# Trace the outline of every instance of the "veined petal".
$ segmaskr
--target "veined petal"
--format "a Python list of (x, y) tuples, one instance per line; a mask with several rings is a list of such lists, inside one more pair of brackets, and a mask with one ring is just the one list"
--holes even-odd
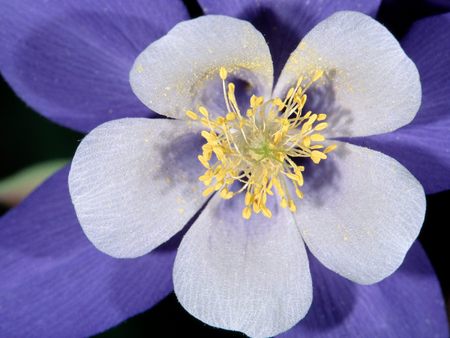
[(145, 256), (131, 260), (118, 260), (100, 252), (88, 241), (79, 224), (70, 199), (67, 182), (69, 169), (67, 166), (44, 183), (18, 206), (0, 218), (0, 319), (0, 337), (56, 338), (65, 337), (87, 337), (98, 333), (118, 324), (128, 318), (150, 308), (172, 291), (172, 270), (175, 251), (169, 246), (164, 246)]
[(328, 159), (323, 168), (328, 172), (321, 172), (317, 168), (317, 175), (306, 181), (305, 186), (310, 182), (314, 187), (305, 187), (305, 196), (296, 214), (296, 219), (304, 240), (311, 252), (328, 268), (357, 283), (370, 284), (381, 280), (389, 275), (399, 267), (421, 228), (424, 217), (426, 203), (423, 189), (419, 182), (401, 165), (395, 160), (381, 153), (365, 148), (339, 142), (334, 158)]
[(423, 91), (422, 104), (418, 113), (412, 123), (391, 133), (361, 138), (349, 138), (349, 142), (365, 146), (382, 152), (395, 158), (412, 172), (419, 180), (425, 189), (426, 193), (434, 193), (445, 190), (450, 189), (450, 127), (450, 62), (450, 40), (448, 36), (450, 29), (450, 13), (432, 17), (421, 20), (414, 24), (410, 31), (402, 42), (404, 47), (416, 64), (420, 72)]
[[(166, 35), (146, 48), (136, 60), (130, 74), (130, 82), (134, 92), (144, 104), (154, 111), (167, 116), (184, 119), (187, 110), (195, 110), (201, 105), (211, 108), (215, 103), (215, 95), (222, 102), (222, 85), (219, 75), (220, 68), (224, 67), (229, 73), (245, 81), (257, 90), (259, 95), (269, 96), (272, 89), (273, 73), (272, 61), (268, 47), (262, 35), (248, 22), (224, 16), (204, 16), (199, 18), (179, 23)], [(212, 93), (207, 88), (216, 86), (217, 90)]]
[(309, 77), (317, 70), (323, 70), (326, 74), (322, 84), (327, 91), (329, 103), (323, 107), (330, 116), (330, 136), (364, 136), (392, 131), (412, 121), (420, 105), (421, 99), (421, 87), (417, 68), (404, 52), (399, 44), (388, 30), (370, 17), (356, 12), (345, 11), (336, 13), (319, 24), (308, 33), (290, 57), (280, 77), (275, 90), (277, 96), (295, 83), (298, 77), (302, 75)]
[(303, 0), (229, 0), (225, 1), (209, 0), (198, 0), (206, 14), (219, 14), (231, 16), (246, 20), (252, 23), (264, 36), (269, 46), (273, 59), (275, 71), (275, 78), (278, 78), (282, 68), (290, 54), (295, 48), (300, 40), (318, 23), (337, 11), (346, 10), (353, 10), (365, 13), (369, 15), (375, 16), (381, 1), (379, 0), (324, 0), (319, 1)]
[(206, 200), (202, 196), (198, 173), (203, 172), (195, 154), (201, 146), (200, 137), (191, 125), (182, 121), (130, 118), (108, 122), (98, 127), (85, 137), (78, 148), (74, 157), (69, 177), (70, 194), (79, 220), (84, 232), (98, 249), (114, 257), (136, 257), (147, 253), (166, 241), (182, 228)]
[(249, 220), (244, 220), (240, 211), (243, 205), (242, 194), (228, 201), (222, 200), (216, 195), (184, 237), (179, 247), (174, 268), (174, 286), (176, 295), (184, 308), (194, 316), (210, 325), (231, 330), (241, 331), (253, 337), (261, 337), (272, 336), (288, 329), (304, 317), (310, 306), (312, 298), (311, 289), (311, 279), (307, 257), (303, 242), (289, 210), (276, 207), (272, 209), (273, 215), (270, 220), (259, 214), (255, 215)]
[(46, 117), (58, 123), (82, 132), (87, 132), (102, 123), (117, 118), (137, 116), (141, 117), (153, 114), (134, 95), (129, 85), (128, 74), (135, 58), (150, 43), (166, 33), (174, 24), (189, 17), (181, 0), (172, 0), (169, 7), (166, 0), (82, 0), (68, 1), (22, 0), (20, 1), (2, 1), (0, 15), (0, 71), (17, 94), (29, 105)]

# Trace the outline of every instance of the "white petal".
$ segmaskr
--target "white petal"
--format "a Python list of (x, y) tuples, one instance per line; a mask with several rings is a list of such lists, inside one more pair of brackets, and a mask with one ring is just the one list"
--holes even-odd
[(198, 179), (203, 170), (200, 166), (196, 157), (201, 145), (197, 131), (182, 121), (134, 118), (117, 120), (103, 124), (95, 129), (84, 138), (77, 150), (73, 160), (69, 177), (70, 194), (79, 220), (84, 232), (98, 249), (114, 257), (136, 257), (151, 251), (179, 231), (204, 203)]
[(241, 213), (244, 203), (239, 196), (227, 201), (223, 200), (216, 195), (183, 239), (177, 253), (174, 269), (174, 288), (179, 301), (189, 313), (210, 325), (231, 330), (241, 331), (252, 337), (261, 337), (272, 336), (289, 329), (304, 317), (310, 306), (312, 299), (311, 277), (306, 252), (299, 232), (289, 211), (279, 208), (272, 210), (274, 216), (270, 220), (260, 215), (253, 215), (249, 221), (243, 220)]
[(353, 281), (363, 284), (370, 284), (381, 280), (395, 271), (401, 264), (407, 252), (418, 235), (423, 222), (426, 204), (423, 188), (417, 180), (400, 164), (396, 160), (381, 153), (357, 146), (338, 142), (338, 150), (319, 166), (309, 170), (316, 170), (316, 175), (305, 179), (305, 190), (305, 196), (299, 206), (296, 216), (303, 238), (311, 252), (328, 268)]
[[(320, 68), (328, 73), (330, 82), (326, 97), (321, 99), (330, 101), (323, 106), (331, 116), (330, 131), (335, 136), (363, 136), (388, 132), (407, 124), (413, 119), (420, 105), (421, 99), (421, 89), (419, 75), (416, 67), (404, 52), (399, 44), (386, 28), (368, 16), (360, 13), (347, 11), (336, 13), (319, 24), (308, 33), (290, 57), (281, 75), (275, 91), (279, 96), (289, 85), (293, 85), (301, 74), (309, 74)], [(323, 79), (319, 84), (327, 85)]]
[(269, 96), (272, 90), (273, 68), (269, 49), (262, 35), (248, 22), (224, 16), (203, 16), (192, 20), (179, 23), (166, 35), (146, 48), (137, 58), (130, 73), (130, 82), (133, 90), (140, 100), (151, 109), (161, 114), (176, 118), (185, 118), (186, 110), (196, 110), (200, 104), (211, 109), (211, 100), (219, 99), (223, 101), (221, 81), (219, 75), (219, 67), (225, 67), (229, 73), (245, 80), (258, 91), (259, 95)]

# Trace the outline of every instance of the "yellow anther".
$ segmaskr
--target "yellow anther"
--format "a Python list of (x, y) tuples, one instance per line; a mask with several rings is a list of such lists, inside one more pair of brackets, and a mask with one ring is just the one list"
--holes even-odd
[(282, 208), (287, 208), (288, 204), (288, 203), (287, 199), (283, 197), (281, 200), (281, 204), (280, 202)]
[(311, 158), (314, 163), (317, 164), (321, 161), (320, 160), (328, 158), (327, 157), (327, 155), (322, 152), (315, 150), (311, 152)]
[(257, 96), (253, 95), (252, 95), (250, 99), (250, 105), (253, 109), (254, 108), (256, 107)]
[(297, 187), (295, 190), (296, 194), (299, 199), (303, 199), (304, 195), (303, 192), (301, 192)]
[(193, 120), (197, 120), (199, 119), (198, 115), (194, 112), (192, 111), (188, 111), (187, 110), (186, 115)]
[(320, 113), (322, 114), (318, 114), (318, 118), (317, 119), (318, 121), (322, 121), (326, 119), (327, 118), (327, 114), (326, 114)]
[(273, 184), (275, 187), (278, 193), (281, 197), (283, 197), (285, 196), (285, 192), (281, 185), (279, 180), (277, 179), (279, 178), (272, 178)]
[(247, 206), (251, 204), (253, 200), (253, 197), (251, 193), (247, 191), (245, 195), (245, 205), (247, 205)]
[(316, 125), (314, 129), (317, 131), (320, 131), (326, 129), (328, 127), (328, 123), (324, 122), (321, 123), (317, 125)]
[(213, 176), (207, 176), (206, 174), (201, 176), (200, 175), (199, 180), (202, 182), (207, 186), (210, 185), (213, 179)]
[(202, 155), (205, 160), (208, 161), (211, 159), (212, 151), (208, 150), (203, 150), (203, 151)]
[(296, 182), (297, 182), (297, 184), (301, 186), (302, 184), (303, 186), (303, 177), (300, 173), (300, 175), (296, 174), (289, 173), (285, 174), (292, 180)]
[(306, 94), (302, 95), (302, 96), (299, 101), (301, 109), (305, 104), (307, 99), (307, 95)]
[(199, 155), (198, 155), (197, 159), (198, 157), (198, 159), (204, 167), (208, 169), (210, 168), (210, 164), (208, 162), (204, 157), (205, 156)]
[(256, 108), (260, 106), (263, 103), (264, 99), (263, 97), (259, 97), (254, 95), (252, 95), (250, 99), (250, 105), (252, 108)]
[(291, 98), (294, 93), (294, 89), (295, 90), (292, 86), (288, 91), (287, 96), (286, 94), (286, 99), (287, 99)]
[(215, 192), (216, 191), (220, 190), (223, 186), (223, 182), (221, 180), (219, 183), (218, 181), (214, 187)]
[(221, 190), (219, 195), (224, 199), (229, 199), (233, 197), (233, 193), (228, 191), (225, 187), (224, 189)]
[(299, 186), (303, 186), (304, 182), (304, 180), (303, 175), (301, 171), (297, 170), (296, 173), (297, 178), (297, 182)]
[(312, 128), (312, 127), (317, 118), (317, 116), (316, 114), (312, 114), (304, 123), (301, 130), (302, 133), (305, 133), (313, 129)]
[(220, 77), (222, 80), (226, 80), (228, 72), (227, 74), (227, 72), (225, 68), (223, 67), (221, 67), (219, 73)]
[(205, 130), (201, 132), (201, 136), (205, 138), (209, 143), (213, 143), (215, 140), (215, 139), (212, 134), (211, 134)]
[(317, 119), (318, 115), (316, 114), (312, 114), (309, 118), (307, 122), (305, 122), (312, 125)]
[(208, 196), (215, 191), (214, 186), (209, 186), (209, 187), (205, 189), (202, 193), (203, 196), (206, 197)]
[(230, 95), (234, 96), (235, 87), (234, 83), (229, 83), (228, 86), (228, 93), (230, 99)]
[(277, 106), (279, 111), (281, 111), (285, 106), (285, 105), (281, 99), (280, 98), (276, 98), (273, 100), (273, 104)]
[(292, 212), (296, 212), (297, 208), (293, 200), (289, 200), (289, 210)]
[(216, 121), (217, 124), (222, 126), (223, 125), (225, 124), (225, 118), (224, 118), (221, 116), (217, 118)]
[(322, 134), (318, 134), (319, 133), (315, 134), (310, 135), (311, 141), (319, 142), (317, 141), (324, 141), (325, 139), (325, 138)]
[(245, 207), (242, 212), (242, 214), (243, 218), (248, 220), (251, 217), (252, 211), (250, 207)]
[(222, 148), (218, 147), (214, 147), (213, 150), (218, 159), (223, 162), (225, 160), (225, 156), (223, 151)]
[(261, 212), (261, 208), (260, 204), (258, 200), (255, 200), (253, 203), (253, 210), (256, 214), (257, 213)]
[(204, 144), (202, 147), (203, 154), (204, 153), (211, 153), (213, 148), (210, 144), (206, 143), (208, 144)]
[(267, 218), (271, 218), (272, 217), (272, 213), (268, 208), (264, 206), (261, 210), (262, 210), (263, 215), (267, 217)]
[[(305, 137), (303, 140), (303, 144), (306, 148), (310, 148), (311, 142), (311, 137), (309, 136)], [(310, 130), (311, 129), (305, 131), (305, 132)]]
[(201, 106), (200, 108), (199, 106), (199, 111), (204, 117), (208, 118), (209, 116), (208, 110), (205, 107)]
[(236, 119), (236, 114), (233, 112), (229, 112), (226, 116), (226, 120), (228, 121), (232, 121)]
[(273, 140), (275, 145), (277, 145), (282, 139), (283, 135), (282, 133), (278, 131), (278, 132), (275, 133), (274, 138)]
[(324, 72), (323, 70), (317, 70), (314, 74), (312, 78), (312, 82), (314, 82), (321, 78), (323, 76)]
[(333, 151), (337, 148), (337, 145), (336, 144), (332, 144), (332, 145), (326, 147), (324, 151), (322, 151), (326, 154), (329, 153)]

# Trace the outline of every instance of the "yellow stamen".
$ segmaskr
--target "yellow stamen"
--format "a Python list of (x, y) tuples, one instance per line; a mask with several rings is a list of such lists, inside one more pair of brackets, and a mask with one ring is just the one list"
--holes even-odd
[(232, 121), (236, 119), (236, 114), (233, 112), (229, 112), (226, 116), (226, 120), (228, 121)]
[(252, 211), (249, 207), (245, 207), (242, 212), (242, 214), (243, 218), (248, 219), (251, 217)]
[(330, 152), (331, 152), (336, 149), (337, 145), (335, 144), (333, 144), (325, 148), (325, 150), (323, 152), (326, 154)]
[(209, 116), (209, 114), (206, 108), (204, 107), (199, 107), (199, 112), (206, 118), (210, 117)]
[(326, 129), (328, 127), (328, 123), (324, 122), (319, 124), (314, 128), (314, 130), (319, 131)]
[(200, 133), (206, 142), (202, 147), (202, 154), (197, 158), (205, 168), (205, 173), (198, 178), (207, 186), (202, 195), (207, 196), (217, 191), (222, 199), (229, 199), (241, 192), (245, 193), (242, 215), (245, 219), (249, 219), (253, 213), (259, 213), (271, 219), (272, 212), (267, 205), (268, 199), (276, 191), (280, 197), (281, 208), (287, 208), (292, 212), (296, 212), (297, 207), (291, 195), (294, 190), (288, 189), (288, 183), (294, 186), (296, 198), (303, 199), (303, 193), (300, 189), (304, 183), (303, 172), (305, 168), (295, 162), (302, 158), (309, 158), (315, 165), (327, 158), (327, 154), (336, 148), (335, 143), (326, 147), (319, 142), (325, 141), (325, 136), (319, 131), (327, 129), (326, 114), (315, 114), (309, 111), (305, 115), (302, 111), (307, 99), (306, 90), (323, 76), (323, 70), (318, 70), (310, 77), (310, 81), (303, 85), (304, 78), (300, 77), (295, 86), (289, 89), (284, 99), (276, 98), (265, 101), (263, 97), (252, 95), (245, 115), (241, 115), (235, 95), (235, 84), (226, 82), (228, 74), (225, 68), (221, 67), (219, 73), (223, 86), (223, 93), (227, 111), (224, 115), (213, 119), (205, 107), (198, 107), (199, 114), (188, 110), (185, 115), (207, 128)]
[(198, 120), (199, 118), (197, 114), (192, 111), (188, 111), (187, 110), (186, 115), (193, 120)]
[(227, 72), (225, 68), (223, 67), (221, 67), (219, 73), (220, 77), (222, 80), (226, 80), (227, 76)]

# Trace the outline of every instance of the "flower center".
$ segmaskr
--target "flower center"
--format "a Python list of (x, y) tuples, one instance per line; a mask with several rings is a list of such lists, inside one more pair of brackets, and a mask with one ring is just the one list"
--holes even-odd
[[(252, 95), (249, 106), (245, 113), (240, 110), (235, 97), (235, 85), (231, 82), (227, 83), (227, 71), (222, 67), (220, 71), (227, 114), (213, 119), (205, 107), (199, 107), (199, 114), (188, 110), (186, 114), (190, 119), (200, 122), (206, 129), (200, 133), (206, 141), (198, 158), (207, 171), (198, 179), (207, 186), (202, 195), (207, 196), (216, 191), (220, 191), (220, 196), (227, 200), (240, 193), (245, 193), (245, 205), (241, 215), (248, 220), (253, 213), (260, 213), (269, 218), (273, 215), (267, 205), (267, 195), (272, 196), (274, 188), (281, 199), (281, 206), (295, 212), (296, 204), (292, 195), (293, 190), (299, 199), (303, 198), (302, 192), (304, 167), (298, 164), (298, 158), (309, 158), (316, 164), (327, 158), (326, 154), (337, 148), (334, 144), (327, 147), (320, 143), (326, 140), (320, 132), (327, 128), (326, 114), (314, 114), (310, 111), (302, 113), (307, 99), (306, 90), (324, 75), (322, 70), (316, 71), (308, 82), (302, 87), (303, 77), (299, 78), (295, 86), (289, 89), (284, 100), (276, 98), (265, 101), (263, 97)], [(293, 185), (293, 189), (288, 189), (288, 181)]]

